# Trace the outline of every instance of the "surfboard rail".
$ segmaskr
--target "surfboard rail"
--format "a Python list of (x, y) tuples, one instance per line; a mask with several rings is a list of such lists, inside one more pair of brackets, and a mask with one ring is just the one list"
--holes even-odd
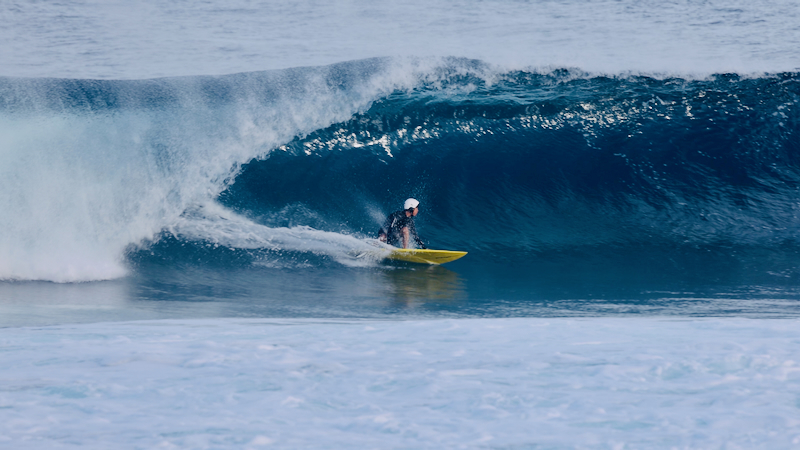
[(387, 258), (392, 260), (425, 264), (432, 264), (436, 265), (451, 262), (464, 256), (469, 252), (461, 251), (440, 250), (426, 249), (400, 249), (398, 248), (391, 251)]

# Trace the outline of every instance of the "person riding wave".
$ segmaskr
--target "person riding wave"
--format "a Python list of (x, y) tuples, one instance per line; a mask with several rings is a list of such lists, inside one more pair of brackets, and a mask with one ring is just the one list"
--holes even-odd
[(412, 240), (415, 242), (417, 247), (425, 249), (426, 247), (418, 235), (415, 228), (414, 217), (419, 213), (419, 201), (413, 198), (409, 198), (404, 203), (404, 209), (393, 213), (388, 216), (383, 226), (379, 232), (379, 241), (398, 247), (402, 243), (402, 248), (407, 249)]

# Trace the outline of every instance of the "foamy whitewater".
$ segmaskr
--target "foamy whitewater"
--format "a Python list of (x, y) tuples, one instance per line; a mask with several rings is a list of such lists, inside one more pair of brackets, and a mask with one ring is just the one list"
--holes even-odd
[(647, 319), (491, 319), (416, 321), (223, 320), (146, 322), (0, 330), (0, 341), (6, 349), (27, 349), (4, 353), (2, 405), (4, 420), (0, 428), (5, 445), (21, 448), (336, 448), (788, 448), (800, 444), (800, 420), (796, 414), (800, 356), (795, 321), (756, 322), (740, 319), (686, 321)]
[[(350, 2), (312, 3), (235, 1), (195, 3), (94, 1), (24, 2), (0, 3), (0, 438), (7, 448), (557, 448), (771, 449), (800, 447), (800, 308), (800, 8), (794, 1), (664, 2), (642, 1)], [(429, 247), (469, 251), (464, 259), (434, 267), (390, 263), (367, 241), (408, 196), (422, 202), (416, 226)]]

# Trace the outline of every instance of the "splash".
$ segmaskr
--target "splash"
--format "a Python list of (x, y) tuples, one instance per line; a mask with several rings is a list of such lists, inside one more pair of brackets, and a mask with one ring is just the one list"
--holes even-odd
[(195, 77), (134, 81), (0, 79), (0, 186), (1, 196), (0, 279), (48, 280), (62, 282), (109, 279), (125, 275), (125, 249), (177, 224), (186, 210), (213, 200), (236, 179), (242, 165), (254, 158), (265, 158), (273, 149), (298, 137), (350, 118), (355, 113), (365, 111), (373, 101), (395, 91), (411, 89), (421, 80), (436, 76), (442, 61), (372, 59), (323, 67), (211, 77)]

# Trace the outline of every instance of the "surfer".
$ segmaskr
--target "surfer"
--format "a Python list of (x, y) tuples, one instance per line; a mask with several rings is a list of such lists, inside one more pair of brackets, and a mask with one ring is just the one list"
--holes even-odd
[(419, 248), (426, 249), (426, 247), (417, 234), (415, 227), (414, 218), (419, 213), (419, 201), (413, 198), (409, 198), (404, 203), (404, 209), (393, 213), (388, 216), (383, 226), (379, 232), (379, 240), (393, 246), (397, 246), (402, 243), (402, 248), (409, 249), (409, 243), (413, 240)]

